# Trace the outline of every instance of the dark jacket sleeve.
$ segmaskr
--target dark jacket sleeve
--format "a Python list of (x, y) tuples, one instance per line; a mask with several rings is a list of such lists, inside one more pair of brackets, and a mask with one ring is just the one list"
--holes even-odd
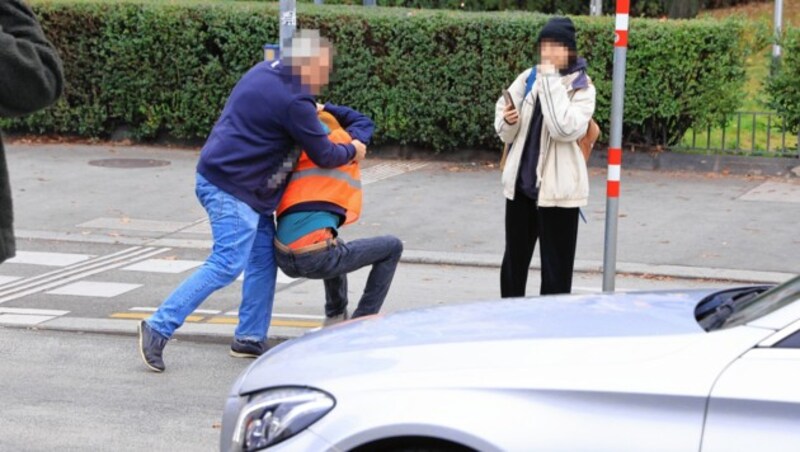
[(19, 0), (0, 0), (0, 116), (17, 116), (34, 112), (51, 104), (61, 95), (63, 85), (62, 63), (56, 51), (47, 39), (31, 10)]
[(360, 141), (365, 144), (369, 144), (375, 129), (375, 124), (370, 118), (362, 113), (348, 107), (335, 105), (327, 102), (324, 109), (333, 115), (339, 123), (348, 133), (351, 137)]
[(330, 141), (319, 120), (314, 100), (310, 97), (300, 97), (291, 102), (289, 106), (287, 127), (295, 143), (299, 145), (316, 165), (322, 168), (334, 168), (344, 165), (353, 159), (355, 155), (355, 147), (351, 144), (337, 144)]

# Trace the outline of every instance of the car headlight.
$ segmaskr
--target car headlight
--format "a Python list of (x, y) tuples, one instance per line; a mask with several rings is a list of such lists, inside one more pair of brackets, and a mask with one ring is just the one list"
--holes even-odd
[(321, 391), (309, 388), (277, 388), (255, 394), (245, 406), (239, 416), (233, 435), (231, 450), (249, 452), (263, 449), (274, 445), (302, 431), (328, 413), (335, 406), (335, 400), (329, 395)]

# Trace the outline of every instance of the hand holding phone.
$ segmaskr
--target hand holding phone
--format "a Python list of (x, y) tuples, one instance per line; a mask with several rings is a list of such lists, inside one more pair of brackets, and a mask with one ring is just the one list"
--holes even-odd
[(516, 124), (519, 118), (519, 116), (512, 98), (508, 90), (504, 89), (503, 94), (506, 104), (504, 115), (504, 119), (507, 124), (512, 125)]
[(506, 103), (506, 107), (511, 106), (516, 110), (516, 107), (513, 101), (512, 97), (507, 89), (503, 89), (503, 95)]

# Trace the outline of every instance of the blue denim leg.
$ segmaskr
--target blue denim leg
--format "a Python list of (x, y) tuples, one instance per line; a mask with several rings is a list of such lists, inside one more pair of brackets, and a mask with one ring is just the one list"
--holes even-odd
[(391, 236), (385, 236), (369, 239), (356, 240), (347, 244), (348, 249), (354, 254), (359, 255), (362, 261), (371, 261), (372, 267), (362, 296), (352, 316), (354, 318), (378, 313), (387, 295), (403, 250), (402, 242), (398, 238)]
[(264, 341), (266, 338), (273, 307), (277, 269), (273, 243), (275, 232), (273, 216), (261, 215), (256, 236), (245, 271), (242, 295), (242, 300), (239, 310), (239, 322), (235, 334), (237, 340)]
[(246, 204), (218, 188), (197, 173), (196, 192), (198, 199), (208, 214), (213, 236), (213, 247), (210, 255), (202, 266), (176, 288), (147, 321), (151, 328), (167, 338), (171, 337), (187, 318), (211, 293), (232, 283), (245, 268), (256, 236), (257, 227), (261, 216)]
[(326, 301), (325, 306), (325, 315), (328, 317), (334, 317), (344, 313), (348, 304), (348, 290), (347, 273), (341, 274), (324, 280)]
[(293, 256), (293, 263), (297, 271), (304, 276), (311, 279), (326, 279), (326, 314), (343, 309), (342, 303), (346, 303), (346, 296), (341, 295), (342, 283), (341, 276), (368, 265), (372, 265), (365, 289), (356, 309), (353, 313), (352, 318), (378, 313), (386, 297), (403, 250), (402, 242), (394, 236), (384, 236), (357, 240), (346, 243), (341, 240), (339, 245), (326, 250)]

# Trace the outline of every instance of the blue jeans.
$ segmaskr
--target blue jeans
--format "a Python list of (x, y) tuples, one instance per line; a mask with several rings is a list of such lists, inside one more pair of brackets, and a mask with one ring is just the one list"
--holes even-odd
[(212, 293), (231, 284), (244, 270), (245, 274), (239, 314), (239, 321), (234, 337), (239, 340), (265, 341), (272, 313), (277, 269), (274, 257), (273, 243), (275, 232), (273, 216), (260, 214), (246, 204), (212, 184), (198, 173), (196, 179), (196, 195), (208, 214), (213, 236), (212, 252), (203, 265), (175, 289), (147, 321), (151, 328), (168, 339), (193, 311)]
[(283, 272), (288, 276), (296, 278), (324, 279), (326, 297), (325, 312), (327, 317), (333, 317), (344, 313), (348, 303), (347, 274), (368, 265), (372, 265), (364, 292), (352, 316), (354, 318), (374, 314), (379, 311), (386, 297), (403, 250), (402, 242), (392, 235), (372, 238), (356, 240), (346, 243), (340, 239), (334, 239), (326, 248), (302, 254), (294, 254), (276, 247), (276, 261)]

